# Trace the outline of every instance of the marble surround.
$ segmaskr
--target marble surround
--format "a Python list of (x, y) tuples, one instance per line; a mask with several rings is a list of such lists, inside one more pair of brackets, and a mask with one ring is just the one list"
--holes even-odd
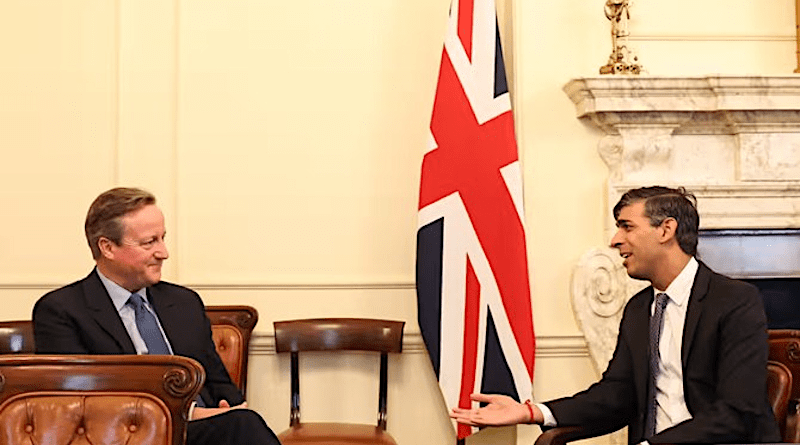
[[(702, 229), (739, 228), (800, 228), (800, 76), (764, 77), (716, 76), (693, 77), (603, 76), (573, 79), (563, 89), (575, 105), (578, 119), (599, 130), (598, 152), (610, 170), (607, 186), (608, 202), (613, 205), (627, 189), (647, 185), (683, 185), (697, 196)], [(629, 297), (646, 284), (627, 278), (616, 250), (598, 246), (586, 252), (577, 264), (573, 277), (573, 310), (586, 338), (589, 350), (598, 371), (604, 370), (613, 351), (622, 308)], [(615, 229), (610, 209), (605, 220), (606, 238), (610, 239)]]

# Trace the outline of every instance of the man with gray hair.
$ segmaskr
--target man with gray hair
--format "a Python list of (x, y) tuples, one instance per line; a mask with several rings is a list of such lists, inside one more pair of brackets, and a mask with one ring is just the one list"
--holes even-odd
[(231, 380), (216, 350), (212, 339), (210, 323), (199, 295), (188, 288), (161, 281), (161, 266), (169, 255), (164, 241), (166, 233), (163, 214), (156, 205), (156, 198), (150, 193), (141, 189), (120, 187), (109, 190), (97, 197), (90, 207), (85, 221), (85, 232), (96, 266), (86, 278), (46, 294), (36, 303), (33, 312), (36, 352), (50, 354), (173, 354), (194, 358), (204, 367), (206, 376), (197, 404), (192, 406), (187, 433), (187, 445), (242, 444), (279, 444), (278, 439), (258, 414), (248, 409), (244, 397)]

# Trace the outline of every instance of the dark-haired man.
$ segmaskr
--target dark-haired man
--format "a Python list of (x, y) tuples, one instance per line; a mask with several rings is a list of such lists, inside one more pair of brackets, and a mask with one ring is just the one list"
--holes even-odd
[(652, 285), (636, 294), (625, 307), (614, 354), (600, 381), (576, 395), (540, 404), (521, 404), (505, 396), (474, 394), (472, 399), (489, 404), (479, 409), (454, 409), (451, 417), (461, 422), (474, 425), (503, 425), (528, 422), (549, 426), (582, 425), (603, 434), (627, 426), (629, 443), (761, 443), (782, 441), (767, 398), (766, 383), (767, 343), (766, 320), (760, 295), (755, 287), (717, 274), (695, 259), (699, 224), (695, 197), (681, 188), (648, 187), (627, 191), (613, 209), (618, 229), (610, 244), (619, 251), (630, 277), (649, 281)]
[(162, 262), (169, 257), (164, 240), (166, 234), (163, 214), (156, 205), (155, 196), (143, 190), (134, 188), (114, 188), (99, 195), (89, 208), (85, 224), (85, 234), (97, 266), (86, 278), (46, 294), (34, 305), (33, 316), (36, 349), (38, 353), (61, 354), (173, 354), (194, 358), (205, 368), (206, 377), (197, 406), (193, 406), (187, 433), (188, 445), (222, 444), (239, 445), (280, 443), (260, 416), (247, 408), (243, 395), (232, 382), (215, 348), (202, 301), (196, 293), (184, 287), (161, 281)]

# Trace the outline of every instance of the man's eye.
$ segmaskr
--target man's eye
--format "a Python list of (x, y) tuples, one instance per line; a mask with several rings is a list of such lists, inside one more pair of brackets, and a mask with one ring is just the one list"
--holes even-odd
[(151, 246), (155, 244), (155, 240), (154, 239), (150, 239), (150, 240), (144, 242), (142, 245), (147, 247)]

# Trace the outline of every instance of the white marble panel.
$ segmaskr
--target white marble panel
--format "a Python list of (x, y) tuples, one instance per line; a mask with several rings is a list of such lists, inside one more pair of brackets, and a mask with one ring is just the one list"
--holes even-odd
[(800, 131), (790, 133), (744, 133), (739, 135), (740, 178), (744, 181), (800, 181)]

